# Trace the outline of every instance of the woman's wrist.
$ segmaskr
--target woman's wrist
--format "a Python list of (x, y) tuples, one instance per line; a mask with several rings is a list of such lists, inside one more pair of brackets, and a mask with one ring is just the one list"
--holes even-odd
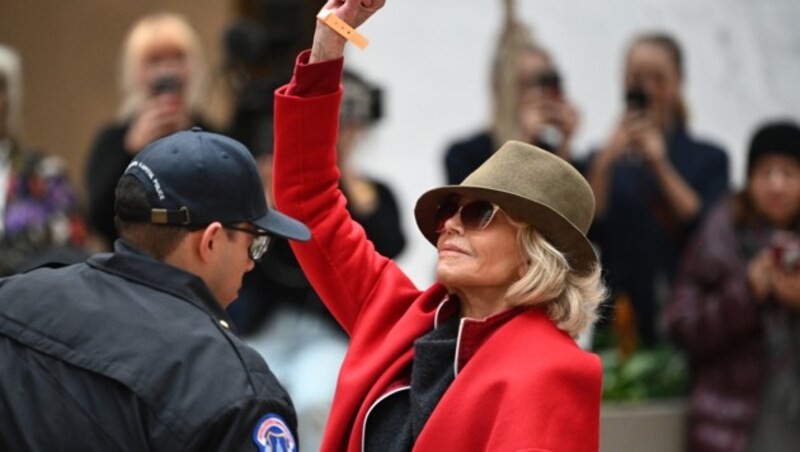
[(344, 50), (347, 40), (323, 23), (317, 21), (310, 57), (308, 63), (316, 63), (341, 58), (344, 54)]
[(672, 166), (670, 161), (662, 156), (650, 154), (645, 154), (644, 159), (645, 163), (651, 167), (654, 172), (659, 173), (665, 174), (670, 173), (674, 171), (674, 167)]

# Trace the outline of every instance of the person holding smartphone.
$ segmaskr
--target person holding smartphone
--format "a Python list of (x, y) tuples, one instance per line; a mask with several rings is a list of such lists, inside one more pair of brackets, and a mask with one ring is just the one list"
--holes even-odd
[(491, 156), (500, 144), (511, 139), (530, 143), (549, 151), (568, 161), (572, 161), (571, 145), (572, 139), (580, 121), (578, 110), (565, 94), (563, 78), (552, 57), (546, 49), (534, 43), (529, 29), (511, 16), (506, 22), (499, 41), (492, 68), (493, 109), (489, 128), (455, 142), (449, 146), (445, 153), (445, 167), (448, 184), (457, 184)]
[(142, 17), (132, 26), (125, 40), (121, 57), (121, 76), (120, 85), (123, 98), (118, 120), (102, 128), (97, 134), (90, 150), (86, 173), (90, 227), (109, 245), (118, 237), (113, 223), (114, 213), (114, 188), (118, 179), (132, 159), (148, 144), (157, 139), (192, 126), (198, 126), (211, 131), (199, 111), (203, 97), (206, 72), (203, 50), (196, 32), (184, 17), (173, 13), (158, 13)]
[(665, 34), (656, 33), (637, 36), (627, 51), (624, 75), (625, 109), (612, 133), (600, 150), (589, 157), (586, 173), (596, 198), (597, 214), (591, 237), (599, 247), (614, 300), (629, 299), (634, 311), (639, 341), (646, 346), (657, 345), (663, 338), (659, 322), (661, 308), (665, 303), (681, 256), (690, 235), (714, 201), (727, 191), (729, 182), (727, 154), (720, 147), (694, 138), (689, 129), (687, 108), (682, 89), (684, 78), (683, 54), (675, 38)]
[(316, 29), (311, 50), (299, 54), (292, 81), (275, 92), (275, 152), (273, 190), (276, 204), (309, 225), (313, 239), (305, 246), (292, 246), (298, 261), (320, 297), (350, 337), (350, 346), (342, 366), (322, 446), (322, 451), (553, 450), (568, 452), (599, 449), (599, 417), (602, 370), (599, 357), (580, 349), (574, 339), (593, 323), (596, 307), (606, 294), (596, 255), (585, 235), (592, 220), (594, 199), (587, 181), (567, 162), (549, 152), (520, 141), (508, 141), (460, 184), (435, 188), (420, 196), (415, 211), (418, 228), (438, 253), (437, 282), (427, 288), (418, 288), (395, 262), (379, 254), (349, 213), (339, 182), (341, 174), (336, 162), (345, 39), (327, 24), (332, 13), (338, 30), (359, 26), (385, 4), (383, 0), (329, 0)]
[(687, 353), (692, 373), (687, 451), (717, 452), (764, 451), (776, 452), (800, 450), (800, 432), (797, 428), (800, 417), (800, 126), (794, 121), (776, 121), (762, 125), (753, 136), (748, 153), (746, 186), (741, 192), (720, 201), (710, 213), (687, 250), (666, 317), (671, 338)]

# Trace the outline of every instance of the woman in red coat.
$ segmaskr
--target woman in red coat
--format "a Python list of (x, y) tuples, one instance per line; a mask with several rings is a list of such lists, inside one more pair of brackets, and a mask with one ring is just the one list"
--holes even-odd
[[(313, 238), (306, 246), (292, 246), (301, 265), (324, 302), (351, 337), (351, 345), (341, 371), (322, 449), (399, 451), (504, 450), (597, 451), (602, 368), (597, 357), (581, 350), (573, 340), (595, 319), (595, 308), (605, 294), (597, 259), (585, 235), (594, 214), (594, 198), (586, 181), (566, 162), (547, 152), (520, 142), (508, 142), (460, 185), (440, 187), (422, 195), (415, 210), (418, 227), (438, 251), (437, 283), (421, 292), (394, 262), (376, 253), (363, 231), (349, 216), (339, 188), (336, 151), (344, 39), (321, 22), (316, 29), (313, 47), (300, 55), (292, 81), (276, 92), (274, 191), (276, 204), (311, 227)], [(383, 0), (330, 0), (325, 7), (343, 21), (356, 27), (383, 5)]]

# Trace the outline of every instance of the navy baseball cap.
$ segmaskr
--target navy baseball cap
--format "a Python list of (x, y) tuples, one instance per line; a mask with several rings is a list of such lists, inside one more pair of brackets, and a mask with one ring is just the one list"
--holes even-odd
[(246, 222), (274, 236), (306, 242), (311, 236), (309, 229), (302, 223), (267, 206), (261, 178), (254, 159), (244, 145), (228, 137), (192, 128), (191, 130), (178, 132), (153, 142), (143, 149), (128, 166), (122, 177), (133, 176), (145, 187), (150, 204), (149, 208), (137, 208), (116, 203), (116, 213), (122, 220), (191, 227), (203, 227), (215, 221), (227, 225)]

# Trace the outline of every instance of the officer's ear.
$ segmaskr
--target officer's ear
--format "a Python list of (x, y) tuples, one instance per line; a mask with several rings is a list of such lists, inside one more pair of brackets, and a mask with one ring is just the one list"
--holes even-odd
[(204, 229), (202, 231), (197, 246), (197, 252), (200, 259), (204, 262), (210, 262), (216, 259), (216, 253), (221, 247), (220, 240), (224, 239), (225, 230), (221, 223), (217, 222), (213, 222)]

